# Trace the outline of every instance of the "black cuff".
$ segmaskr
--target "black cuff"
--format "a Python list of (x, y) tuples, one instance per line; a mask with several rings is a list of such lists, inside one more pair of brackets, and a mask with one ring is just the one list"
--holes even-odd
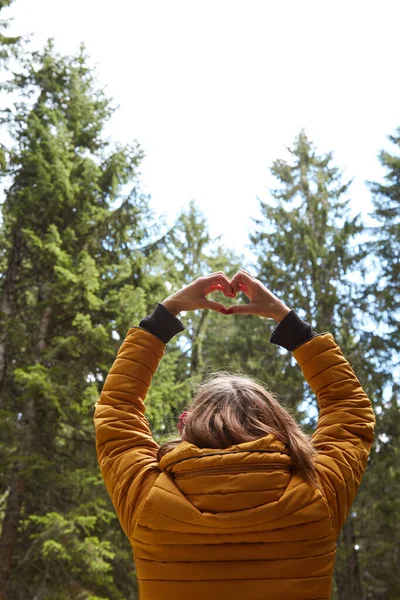
[(319, 334), (313, 330), (311, 324), (302, 320), (292, 309), (278, 325), (275, 329), (270, 339), (271, 343), (281, 346), (290, 351), (294, 350), (301, 345)]
[(185, 329), (184, 325), (175, 317), (160, 303), (159, 303), (152, 315), (146, 317), (140, 321), (139, 326), (140, 327), (148, 331), (160, 339), (165, 344), (169, 342), (171, 338)]

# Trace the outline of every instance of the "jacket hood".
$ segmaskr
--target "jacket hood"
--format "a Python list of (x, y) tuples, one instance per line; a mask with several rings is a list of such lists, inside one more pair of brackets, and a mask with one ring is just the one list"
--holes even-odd
[(240, 511), (278, 501), (289, 483), (293, 469), (293, 463), (287, 447), (273, 435), (271, 434), (260, 439), (231, 446), (224, 449), (200, 448), (188, 442), (184, 441), (162, 457), (159, 463), (160, 470), (169, 476), (180, 491), (199, 512), (214, 513)]

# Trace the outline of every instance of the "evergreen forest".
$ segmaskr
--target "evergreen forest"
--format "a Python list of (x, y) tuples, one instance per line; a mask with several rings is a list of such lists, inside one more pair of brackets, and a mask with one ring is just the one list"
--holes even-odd
[[(170, 228), (153, 211), (151, 197), (143, 192), (139, 172), (144, 153), (137, 140), (126, 146), (103, 134), (115, 108), (99, 85), (83, 46), (72, 56), (58, 55), (51, 40), (42, 50), (31, 52), (25, 40), (8, 36), (4, 18), (0, 35), (0, 56), (2, 91), (0, 165), (2, 184), (0, 237), (0, 600), (134, 600), (138, 598), (131, 548), (120, 527), (100, 475), (95, 452), (93, 411), (104, 381), (127, 330), (151, 312), (167, 296), (200, 275), (222, 270), (230, 277), (241, 267), (247, 268), (318, 332), (331, 332), (356, 373), (373, 404), (377, 418), (375, 440), (361, 488), (338, 541), (332, 600), (395, 600), (400, 598), (400, 329), (400, 129), (389, 133), (392, 151), (380, 151), (379, 159), (386, 175), (382, 182), (369, 182), (374, 226), (364, 224), (362, 216), (350, 217), (351, 182), (345, 180), (331, 152), (321, 152), (303, 130), (296, 135), (286, 160), (278, 158), (269, 166), (275, 182), (261, 208), (248, 241), (254, 262), (250, 266), (238, 252), (210, 236), (207, 217), (192, 200)], [(182, 316), (186, 331), (170, 342), (147, 399), (147, 416), (158, 444), (177, 435), (177, 420), (204, 374), (226, 368), (256, 376), (287, 405), (309, 434), (315, 429), (318, 416), (316, 401), (292, 355), (268, 342), (277, 323), (252, 316), (226, 316), (210, 311), (195, 311)], [(0, 12), (14, 0), (0, 0)]]

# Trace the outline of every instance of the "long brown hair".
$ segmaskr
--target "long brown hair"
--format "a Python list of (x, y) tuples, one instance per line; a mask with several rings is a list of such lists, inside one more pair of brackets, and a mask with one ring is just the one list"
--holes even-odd
[(315, 468), (315, 460), (317, 453), (311, 442), (310, 436), (305, 433), (293, 417), (265, 387), (250, 377), (226, 372), (219, 372), (210, 375), (201, 383), (195, 396), (187, 410), (186, 422), (180, 438), (168, 441), (160, 446), (157, 456), (158, 460), (182, 441), (187, 441), (201, 448), (209, 448), (222, 449), (234, 445), (258, 439), (271, 433), (288, 447), (294, 466), (308, 483), (315, 487), (320, 487)]

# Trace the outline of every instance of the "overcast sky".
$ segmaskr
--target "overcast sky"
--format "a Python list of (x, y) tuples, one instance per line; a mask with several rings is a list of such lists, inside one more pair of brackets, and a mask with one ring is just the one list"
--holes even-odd
[(391, 148), (387, 138), (400, 124), (399, 34), (400, 2), (384, 0), (375, 1), (247, 0), (141, 0), (70, 0), (66, 2), (51, 0), (17, 0), (4, 14), (16, 17), (10, 32), (21, 34), (34, 33), (33, 47), (42, 47), (48, 37), (54, 37), (57, 50), (63, 53), (75, 52), (83, 40), (97, 70), (100, 83), (120, 107), (107, 130), (113, 139), (125, 142), (137, 139), (146, 153), (141, 169), (144, 188), (152, 197), (152, 205), (158, 214), (166, 213), (169, 221), (194, 198), (207, 215), (212, 235), (224, 234), (226, 244), (239, 250), (246, 244), (251, 217), (259, 214), (257, 197), (268, 201), (269, 169), (274, 158), (285, 157), (285, 150), (303, 127), (321, 152), (334, 151), (335, 163), (344, 170), (347, 178), (356, 178), (351, 190), (352, 212), (369, 212), (369, 193), (363, 181), (382, 178), (382, 171), (376, 155), (381, 148)]

